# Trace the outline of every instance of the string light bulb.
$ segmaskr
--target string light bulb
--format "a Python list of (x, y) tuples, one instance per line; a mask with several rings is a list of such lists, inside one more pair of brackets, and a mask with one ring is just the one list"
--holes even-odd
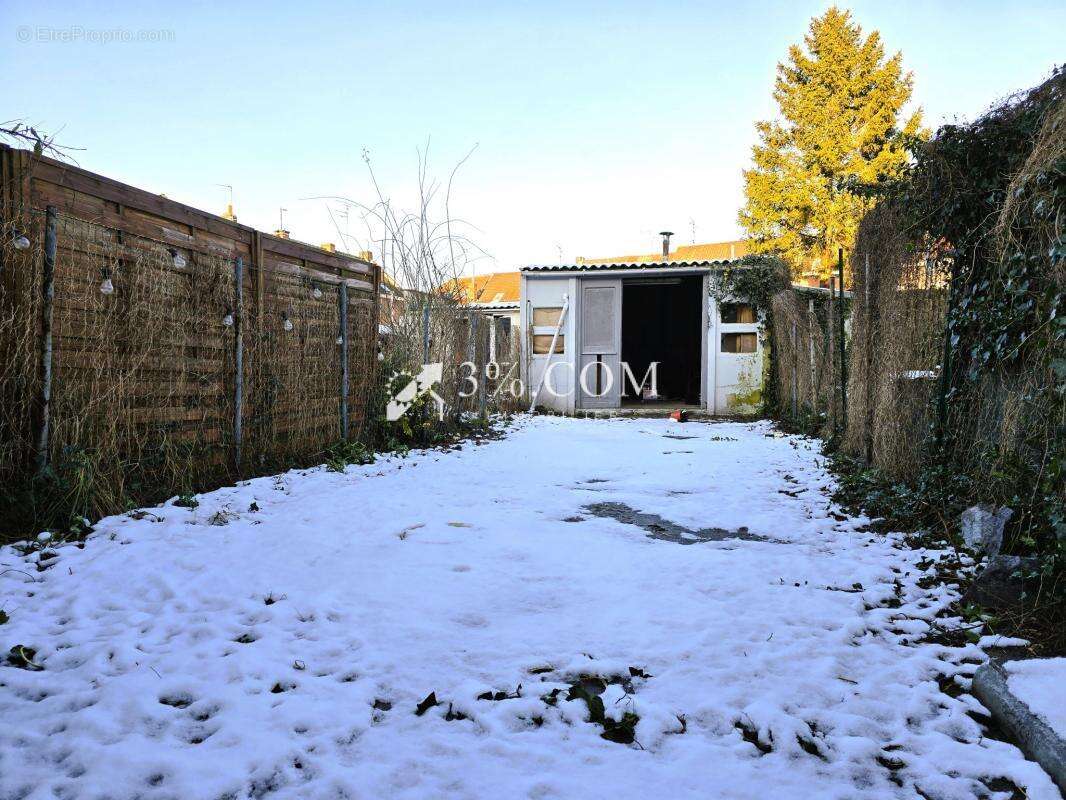
[(378, 351), (377, 356), (377, 360), (380, 362), (384, 361), (385, 356), (383, 352), (382, 351)]
[(343, 337), (342, 335), (338, 335), (335, 340), (335, 344), (339, 346), (344, 344), (343, 343)]
[(114, 286), (112, 282), (109, 270), (105, 268), (102, 271), (103, 278), (99, 286), (100, 293), (106, 296), (114, 293)]
[(227, 312), (222, 320), (223, 325), (227, 327), (233, 327), (235, 323), (235, 319), (232, 312)]
[(312, 294), (313, 298), (317, 300), (322, 298), (323, 294), (321, 290), (316, 283), (313, 287)]
[(186, 260), (175, 248), (171, 248), (169, 251), (172, 257), (174, 266), (179, 269), (184, 268), (187, 264)]
[(13, 245), (16, 250), (27, 250), (30, 246), (30, 240), (22, 233), (17, 229), (13, 231)]
[(286, 332), (290, 332), (293, 330), (294, 326), (290, 318), (286, 314), (283, 319), (283, 328)]

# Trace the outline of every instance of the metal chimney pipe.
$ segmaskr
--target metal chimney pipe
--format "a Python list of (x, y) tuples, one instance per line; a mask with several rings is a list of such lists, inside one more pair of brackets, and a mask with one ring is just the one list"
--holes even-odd
[(670, 238), (674, 233), (670, 231), (661, 231), (660, 234), (662, 237), (662, 255), (664, 260), (668, 259), (670, 250)]

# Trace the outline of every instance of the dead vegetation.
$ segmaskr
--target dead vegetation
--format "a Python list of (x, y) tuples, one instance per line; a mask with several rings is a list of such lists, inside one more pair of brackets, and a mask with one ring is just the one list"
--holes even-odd
[[(959, 540), (959, 514), (970, 505), (1011, 508), (1003, 549), (1004, 554), (1034, 557), (1023, 570), (1031, 588), (1025, 608), (1000, 614), (1000, 629), (1036, 639), (1043, 650), (1061, 651), (1066, 582), (1066, 234), (1066, 73), (1059, 69), (1043, 84), (1000, 103), (970, 124), (944, 126), (922, 149), (905, 180), (888, 190), (880, 204), (863, 218), (849, 262), (853, 278), (852, 327), (847, 356), (847, 414), (831, 403), (832, 392), (812, 392), (787, 331), (793, 323), (802, 332), (802, 312), (792, 291), (774, 302), (780, 311), (775, 338), (782, 391), (779, 413), (792, 425), (828, 436), (840, 479), (839, 502), (862, 508), (896, 530), (926, 530), (935, 540)], [(788, 405), (790, 380), (807, 399), (808, 416)], [(827, 404), (827, 420), (808, 414), (819, 399)], [(832, 340), (833, 315), (826, 315), (820, 331)], [(840, 381), (839, 363), (828, 369), (832, 382)]]
[(904, 230), (898, 212), (889, 204), (883, 204), (865, 216), (859, 228), (852, 265), (854, 299), (848, 377), (849, 420), (841, 444), (845, 452), (878, 465), (892, 480), (913, 479), (921, 467), (925, 432), (929, 429), (942, 355), (949, 269), (945, 259), (937, 257), (935, 249), (920, 246)]
[[(3, 267), (0, 277), (0, 499), (7, 536), (50, 529), (78, 536), (89, 520), (176, 495), (184, 496), (241, 475), (313, 463), (341, 436), (338, 416), (340, 363), (338, 287), (279, 270), (267, 279), (270, 294), (263, 317), (248, 307), (244, 327), (244, 455), (239, 465), (234, 462), (235, 312), (233, 259), (183, 249), (61, 212), (57, 216), (57, 239), (51, 355), (53, 380), (48, 416), (50, 438), (43, 460), (40, 448), (41, 419), (44, 213), (35, 207), (6, 220), (1, 243)], [(353, 291), (350, 319), (349, 437), (359, 437), (372, 384), (376, 335), (372, 305), (360, 305)], [(15, 248), (17, 224), (26, 224), (27, 249)]]

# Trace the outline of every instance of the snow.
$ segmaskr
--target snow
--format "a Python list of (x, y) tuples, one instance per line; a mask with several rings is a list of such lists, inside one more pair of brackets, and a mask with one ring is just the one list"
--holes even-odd
[(1066, 658), (1046, 658), (1009, 661), (1002, 664), (1008, 676), (1008, 687), (1012, 693), (1048, 724), (1060, 738), (1066, 740)]
[[(834, 484), (815, 441), (776, 433), (768, 423), (718, 423), (525, 417), (502, 439), (449, 452), (422, 452), (337, 473), (316, 469), (257, 479), (200, 496), (197, 509), (168, 506), (102, 520), (85, 546), (48, 544), (56, 559), (0, 549), (0, 603), (11, 619), (0, 627), (0, 647), (33, 647), (41, 672), (0, 665), (0, 798), (511, 798), (915, 798), (1000, 797), (981, 782), (1006, 777), (1036, 799), (1059, 797), (1049, 778), (1012, 746), (987, 737), (969, 713), (984, 713), (972, 696), (941, 693), (938, 681), (965, 686), (985, 655), (978, 646), (950, 647), (925, 640), (933, 628), (961, 624), (944, 609), (957, 597), (951, 587), (919, 588), (919, 564), (948, 554), (900, 547), (900, 537), (871, 534), (827, 499)], [(597, 503), (620, 504), (690, 530), (747, 528), (750, 535), (681, 544), (584, 509)], [(607, 721), (639, 716), (632, 745), (604, 740), (585, 699), (567, 696), (581, 677), (608, 679), (601, 698)], [(432, 692), (440, 703), (417, 716), (414, 709)]]
[(981, 649), (1000, 648), (1026, 647), (1031, 644), (1030, 641), (1022, 638), (1005, 636), (996, 634), (981, 636), (977, 644)]

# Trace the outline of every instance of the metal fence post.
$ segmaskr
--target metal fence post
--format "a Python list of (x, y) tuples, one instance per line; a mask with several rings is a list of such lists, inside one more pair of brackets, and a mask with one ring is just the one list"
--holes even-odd
[(429, 363), (430, 357), (430, 308), (428, 300), (423, 308), (423, 318), (422, 322), (423, 330), (423, 364)]
[(234, 263), (234, 296), (235, 318), (234, 363), (235, 376), (234, 385), (234, 406), (233, 435), (235, 468), (240, 472), (242, 457), (243, 423), (243, 339), (244, 317), (243, 290), (243, 275), (244, 271), (243, 258), (237, 257)]
[(839, 317), (839, 345), (841, 388), (841, 409), (842, 427), (846, 434), (847, 426), (847, 375), (845, 330), (844, 317), (844, 267), (843, 248), (838, 248), (839, 301), (838, 313)]
[(792, 357), (791, 384), (790, 388), (792, 417), (794, 423), (798, 418), (798, 379), (799, 359), (797, 347), (797, 329), (796, 322), (793, 320), (791, 324), (791, 340)]
[(827, 338), (825, 346), (829, 372), (829, 385), (827, 395), (827, 411), (831, 418), (833, 431), (836, 435), (840, 430), (838, 409), (836, 408), (838, 395), (836, 384), (837, 376), (835, 352), (836, 286), (836, 276), (830, 276), (827, 312)]
[[(481, 354), (484, 354), (484, 362), (478, 366), (478, 381), (477, 385), (478, 399), (478, 410), (479, 416), (484, 416), (486, 404), (486, 395), (487, 367), (489, 355), (488, 340), (494, 328), (494, 321), (492, 317), (485, 317), (481, 320), (485, 323), (485, 335), (479, 335), (475, 342), (476, 351), (479, 355), (475, 361), (481, 360)], [(482, 338), (484, 338), (485, 348), (481, 349)]]
[(936, 406), (935, 435), (935, 443), (938, 451), (942, 448), (946, 435), (948, 411), (947, 397), (951, 389), (953, 363), (952, 326), (954, 310), (956, 303), (956, 294), (960, 280), (960, 256), (955, 252), (952, 259), (943, 328), (943, 337), (940, 375)]
[(338, 295), (341, 350), (340, 355), (341, 363), (340, 386), (340, 433), (342, 441), (347, 441), (349, 433), (349, 410), (348, 405), (349, 383), (349, 369), (348, 294), (346, 281), (342, 278)]
[[(470, 310), (467, 315), (467, 361), (473, 366), (473, 378), (480, 384), (481, 375), (478, 374), (478, 311)], [(475, 387), (471, 397), (478, 391), (477, 387)], [(471, 400), (472, 403), (477, 401)]]
[(873, 356), (874, 316), (871, 301), (871, 285), (870, 260), (868, 252), (865, 256), (864, 281), (865, 334), (866, 341), (865, 364), (866, 377), (865, 386), (865, 459), (867, 464), (872, 463), (873, 449), (873, 426), (874, 422), (873, 405), (873, 387), (872, 383), (873, 369)]
[(37, 440), (36, 465), (38, 475), (42, 475), (48, 467), (50, 442), (50, 406), (53, 378), (53, 323), (55, 284), (55, 271), (57, 244), (57, 208), (49, 204), (46, 208), (45, 236), (43, 260), (41, 342), (39, 424)]
[(815, 352), (814, 331), (817, 320), (814, 309), (814, 301), (812, 297), (808, 301), (808, 339), (809, 361), (810, 383), (810, 393), (811, 413), (816, 418), (818, 413)]

